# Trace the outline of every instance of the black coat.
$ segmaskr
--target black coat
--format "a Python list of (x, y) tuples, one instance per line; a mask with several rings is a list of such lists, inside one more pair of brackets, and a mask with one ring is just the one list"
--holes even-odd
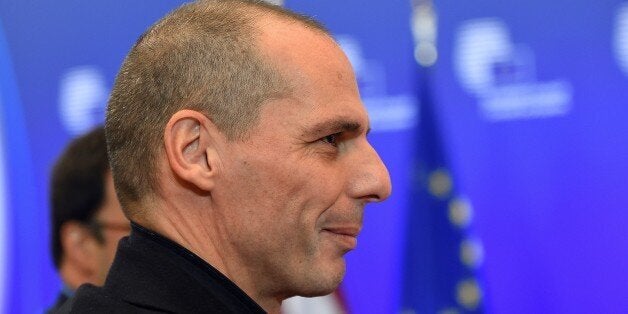
[(57, 313), (264, 313), (263, 309), (232, 282), (210, 265), (194, 254), (177, 244), (157, 234), (133, 223), (131, 235), (120, 242), (115, 259), (104, 286), (100, 288), (87, 284), (80, 287), (74, 296)]

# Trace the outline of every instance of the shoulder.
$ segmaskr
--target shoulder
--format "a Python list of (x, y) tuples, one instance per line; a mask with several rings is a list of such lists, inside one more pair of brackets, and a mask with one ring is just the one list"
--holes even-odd
[(57, 311), (54, 313), (106, 313), (153, 313), (157, 312), (135, 306), (106, 293), (104, 289), (88, 284), (83, 285), (77, 290), (75, 295), (69, 300)]

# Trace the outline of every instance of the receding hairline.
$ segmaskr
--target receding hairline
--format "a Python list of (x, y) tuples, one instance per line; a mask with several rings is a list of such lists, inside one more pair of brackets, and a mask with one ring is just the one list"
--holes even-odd
[[(253, 8), (255, 12), (260, 13), (269, 17), (273, 17), (286, 22), (294, 22), (302, 25), (309, 29), (318, 31), (323, 34), (330, 35), (329, 31), (323, 24), (306, 15), (291, 11), (280, 6), (271, 4), (260, 0), (256, 0), (254, 1), (236, 1), (241, 3), (242, 7)], [(260, 20), (256, 22), (262, 22)]]
[[(275, 21), (283, 22), (289, 24), (299, 25), (307, 29), (328, 37), (333, 39), (331, 33), (323, 24), (312, 18), (306, 15), (291, 11), (281, 6), (275, 5), (262, 0), (199, 0), (192, 2), (186, 3), (173, 10), (148, 28), (137, 40), (133, 46), (132, 51), (139, 48), (138, 46), (150, 45), (152, 41), (163, 42), (167, 37), (172, 37), (174, 42), (178, 41), (175, 36), (171, 32), (172, 19), (193, 18), (194, 14), (187, 14), (183, 11), (197, 9), (202, 10), (211, 8), (212, 2), (217, 6), (229, 4), (233, 10), (242, 12), (240, 17), (245, 27), (251, 27), (249, 35), (253, 42), (253, 48), (260, 48), (259, 41), (264, 28)], [(187, 23), (173, 23), (181, 26)], [(190, 28), (189, 33), (196, 32)], [(263, 56), (255, 51), (258, 57)], [(175, 28), (180, 31), (180, 28)]]

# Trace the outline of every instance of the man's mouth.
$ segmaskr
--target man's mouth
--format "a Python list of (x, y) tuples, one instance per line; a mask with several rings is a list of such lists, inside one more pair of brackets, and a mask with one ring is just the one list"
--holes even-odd
[(340, 226), (338, 227), (331, 227), (322, 229), (322, 232), (331, 236), (335, 240), (339, 242), (345, 248), (349, 250), (354, 249), (357, 245), (357, 237), (359, 233), (361, 228), (358, 226)]

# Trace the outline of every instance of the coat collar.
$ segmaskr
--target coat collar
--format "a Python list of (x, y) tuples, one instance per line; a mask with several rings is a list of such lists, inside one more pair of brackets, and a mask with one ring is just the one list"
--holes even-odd
[(210, 312), (227, 313), (231, 312), (264, 313), (263, 309), (230, 280), (216, 269), (196, 255), (178, 244), (152, 231), (132, 222), (132, 231), (130, 236), (121, 240), (115, 259), (105, 284), (104, 289), (109, 293), (115, 295), (129, 303), (149, 308), (171, 312), (187, 312), (191, 313)]

